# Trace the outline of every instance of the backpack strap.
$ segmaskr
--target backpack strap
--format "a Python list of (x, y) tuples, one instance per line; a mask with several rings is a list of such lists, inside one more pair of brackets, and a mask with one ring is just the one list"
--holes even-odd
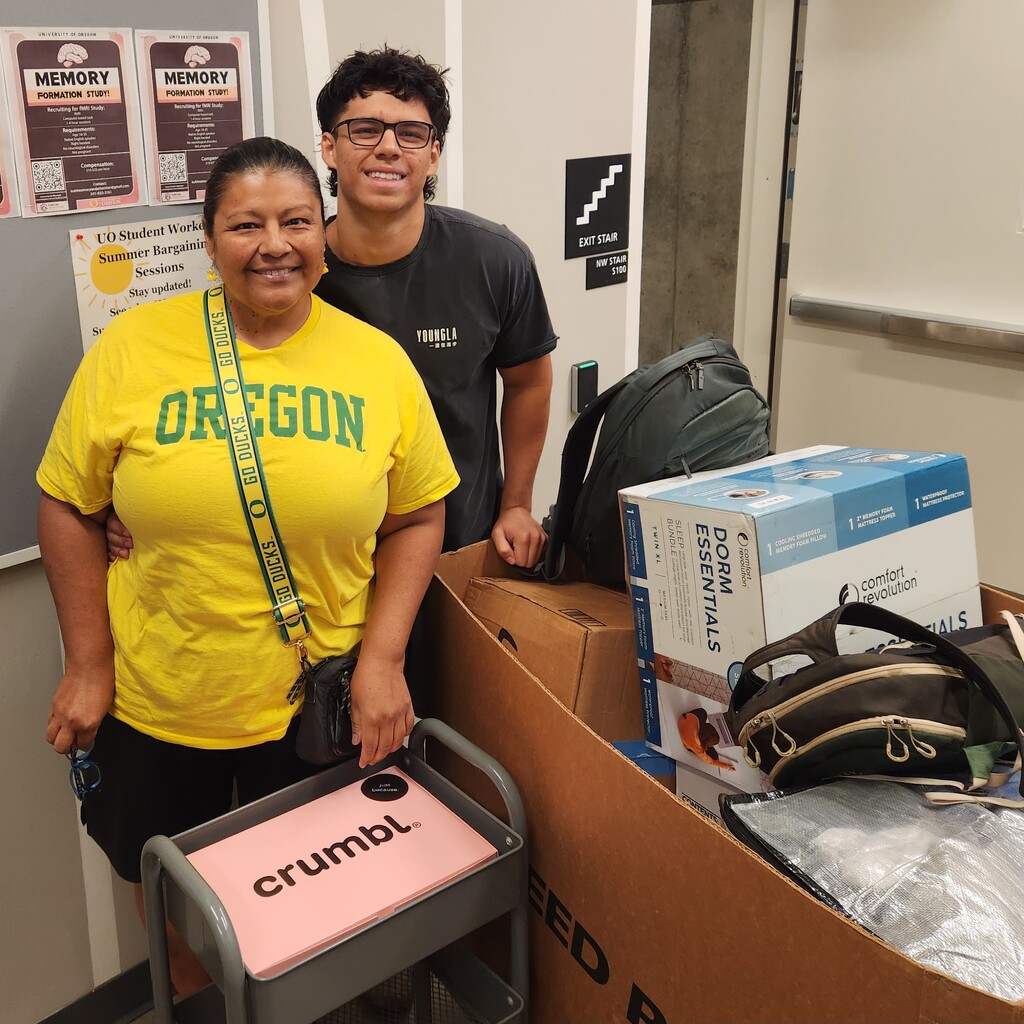
[(559, 487), (556, 500), (544, 522), (548, 535), (544, 559), (539, 569), (548, 582), (555, 581), (564, 567), (564, 547), (570, 531), (576, 506), (583, 484), (599, 425), (609, 405), (626, 384), (629, 378), (623, 378), (608, 388), (591, 401), (579, 415), (568, 432), (562, 454)]
[(739, 678), (734, 688), (730, 704), (733, 712), (738, 711), (769, 681), (757, 676), (757, 670), (779, 659), (801, 655), (808, 657), (814, 664), (820, 664), (838, 656), (835, 634), (843, 609), (850, 605), (842, 605), (788, 637), (759, 648), (747, 657), (743, 663)]

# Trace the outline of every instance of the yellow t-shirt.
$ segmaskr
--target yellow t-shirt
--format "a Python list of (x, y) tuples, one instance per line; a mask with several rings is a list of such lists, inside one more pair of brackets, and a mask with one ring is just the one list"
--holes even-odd
[[(129, 309), (115, 318), (85, 357), (67, 394), (36, 477), (43, 490), (88, 514), (113, 503), (135, 541), (132, 556), (109, 569), (107, 591), (115, 653), (115, 697), (111, 713), (139, 731), (163, 740), (206, 748), (242, 747), (281, 737), (297, 707), (287, 704), (286, 693), (298, 674), (297, 657), (282, 644), (242, 511), (205, 334), (200, 292)], [(312, 660), (347, 651), (362, 639), (372, 603), (375, 535), (385, 513), (406, 514), (443, 497), (459, 483), (423, 384), (403, 351), (388, 336), (315, 298), (305, 326), (278, 348), (262, 351), (237, 343), (245, 388), (274, 517), (314, 632), (307, 644)]]

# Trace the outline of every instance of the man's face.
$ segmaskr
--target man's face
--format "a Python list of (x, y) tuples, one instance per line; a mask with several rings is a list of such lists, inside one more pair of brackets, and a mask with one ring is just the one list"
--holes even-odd
[[(399, 214), (424, 202), (423, 189), (427, 177), (436, 173), (440, 154), (440, 146), (435, 137), (423, 149), (408, 149), (400, 147), (393, 131), (388, 128), (375, 146), (358, 146), (351, 142), (344, 125), (333, 134), (326, 132), (322, 134), (321, 149), (325, 163), (337, 172), (339, 205), (380, 213)], [(387, 92), (374, 92), (365, 97), (356, 96), (338, 113), (336, 121), (354, 118), (374, 118), (387, 123), (406, 121), (431, 122), (425, 103), (418, 99), (400, 100)]]

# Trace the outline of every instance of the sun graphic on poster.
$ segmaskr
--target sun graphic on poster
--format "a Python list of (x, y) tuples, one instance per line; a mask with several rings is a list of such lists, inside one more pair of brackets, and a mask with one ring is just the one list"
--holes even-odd
[(87, 305), (91, 307), (98, 302), (103, 310), (123, 296), (130, 286), (134, 277), (136, 263), (140, 266), (146, 266), (148, 261), (136, 260), (135, 256), (123, 246), (111, 241), (100, 242), (100, 238), (113, 238), (115, 233), (108, 228), (95, 233), (95, 246), (86, 236), (79, 234), (74, 237), (80, 250), (76, 257), (76, 264), (84, 264), (81, 269), (76, 269), (75, 274), (81, 292), (89, 296)]

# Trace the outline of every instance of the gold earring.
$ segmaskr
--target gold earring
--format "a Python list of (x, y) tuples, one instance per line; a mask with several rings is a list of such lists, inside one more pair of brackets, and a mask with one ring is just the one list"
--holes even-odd
[(329, 270), (329, 268), (326, 262), (325, 262), (322, 269), (322, 273), (326, 274)]
[(207, 272), (207, 277), (208, 281), (212, 282), (216, 282), (218, 279), (218, 274), (215, 266), (211, 265)]

